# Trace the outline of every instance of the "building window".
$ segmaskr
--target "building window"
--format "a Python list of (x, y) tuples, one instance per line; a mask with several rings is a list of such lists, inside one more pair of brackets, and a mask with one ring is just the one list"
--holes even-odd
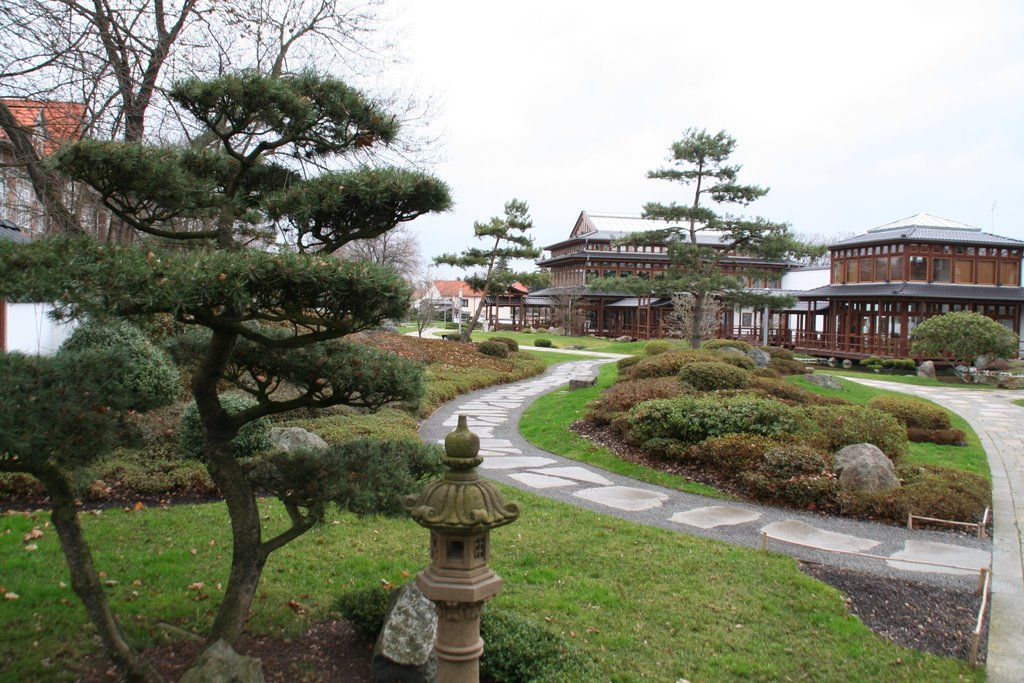
[(935, 258), (933, 261), (933, 280), (937, 282), (952, 282), (952, 268), (951, 259), (945, 258)]
[(870, 282), (872, 279), (872, 258), (861, 258), (859, 261), (859, 276), (858, 278), (860, 282)]
[(890, 280), (898, 281), (903, 279), (902, 264), (902, 256), (890, 256), (889, 270)]
[(974, 261), (967, 259), (957, 259), (955, 262), (955, 271), (954, 275), (956, 283), (965, 283), (970, 284), (974, 282)]
[(742, 312), (741, 315), (741, 327), (752, 327), (752, 312)]
[(875, 261), (875, 268), (874, 279), (877, 281), (884, 281), (889, 279), (887, 271), (888, 258), (884, 256), (876, 256)]
[(843, 270), (842, 263), (838, 262), (834, 262), (832, 265), (832, 281), (837, 284), (844, 282), (843, 276), (844, 272)]
[(910, 256), (909, 259), (910, 264), (909, 271), (909, 280), (927, 281), (928, 277), (928, 261), (927, 257), (915, 256)]
[(1015, 262), (1001, 262), (999, 265), (999, 285), (1019, 285), (1019, 264)]
[(854, 283), (858, 282), (857, 275), (857, 263), (856, 259), (850, 259), (846, 261), (846, 283)]
[(978, 261), (978, 283), (983, 284), (994, 285), (996, 281), (996, 261)]

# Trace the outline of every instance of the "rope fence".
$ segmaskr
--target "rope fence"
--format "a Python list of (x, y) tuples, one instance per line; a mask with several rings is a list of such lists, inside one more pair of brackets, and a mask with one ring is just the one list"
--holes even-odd
[(926, 517), (908, 513), (907, 526), (908, 529), (914, 529), (914, 520), (936, 523), (975, 529), (979, 539), (986, 539), (986, 530), (990, 514), (990, 508), (986, 507), (983, 516), (981, 523), (969, 523)]

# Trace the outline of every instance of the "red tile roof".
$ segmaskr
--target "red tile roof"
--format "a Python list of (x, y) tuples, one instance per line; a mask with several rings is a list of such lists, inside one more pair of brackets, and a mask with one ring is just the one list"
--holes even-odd
[[(63, 143), (80, 138), (85, 109), (82, 104), (70, 102), (29, 100), (21, 99), (3, 99), (20, 126), (33, 129), (35, 134), (45, 135), (44, 153), (48, 155), (55, 152)], [(6, 135), (0, 130), (0, 140), (6, 140)]]
[(482, 296), (482, 293), (475, 290), (468, 284), (464, 281), (458, 280), (435, 280), (434, 284), (437, 289), (439, 294), (443, 297), (453, 297), (458, 296), (461, 287), (463, 297), (477, 297)]

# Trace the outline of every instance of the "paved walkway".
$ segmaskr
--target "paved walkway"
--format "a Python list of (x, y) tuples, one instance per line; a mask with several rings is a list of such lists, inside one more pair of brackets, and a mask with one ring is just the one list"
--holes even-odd
[[(960, 534), (918, 530), (700, 496), (651, 485), (557, 456), (530, 445), (518, 433), (518, 422), (527, 405), (538, 396), (568, 383), (569, 378), (595, 375), (600, 365), (608, 360), (583, 360), (553, 366), (541, 377), (477, 391), (445, 405), (420, 427), (424, 440), (439, 441), (456, 425), (458, 413), (470, 416), (469, 425), (481, 438), (482, 470), (494, 480), (584, 508), (647, 524), (751, 547), (760, 547), (763, 532), (770, 534), (769, 548), (808, 560), (895, 576), (912, 574), (918, 580), (959, 587), (976, 586), (979, 568), (991, 564), (991, 542)], [(884, 559), (872, 559), (826, 551), (866, 552)], [(945, 567), (908, 563), (905, 559), (956, 565)]]
[(967, 420), (978, 435), (988, 456), (993, 486), (993, 537), (991, 606), (987, 662), (988, 681), (1024, 682), (1024, 647), (1020, 644), (1024, 631), (1024, 560), (1021, 555), (1024, 544), (1024, 409), (1010, 402), (1024, 398), (1024, 391), (1000, 391), (918, 386), (870, 379), (855, 379), (866, 385), (898, 391), (927, 398), (955, 412)]

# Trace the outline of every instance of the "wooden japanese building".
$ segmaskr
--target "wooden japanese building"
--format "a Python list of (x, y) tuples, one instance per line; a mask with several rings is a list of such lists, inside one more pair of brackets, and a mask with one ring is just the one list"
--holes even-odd
[(807, 308), (799, 315), (789, 344), (797, 350), (811, 354), (847, 358), (911, 356), (909, 335), (917, 324), (929, 317), (955, 311), (981, 312), (1021, 335), (1023, 294), (1021, 286), (1021, 264), (1024, 241), (987, 233), (968, 225), (922, 213), (874, 229), (830, 246), (831, 274), (829, 285), (800, 293), (799, 298)]

